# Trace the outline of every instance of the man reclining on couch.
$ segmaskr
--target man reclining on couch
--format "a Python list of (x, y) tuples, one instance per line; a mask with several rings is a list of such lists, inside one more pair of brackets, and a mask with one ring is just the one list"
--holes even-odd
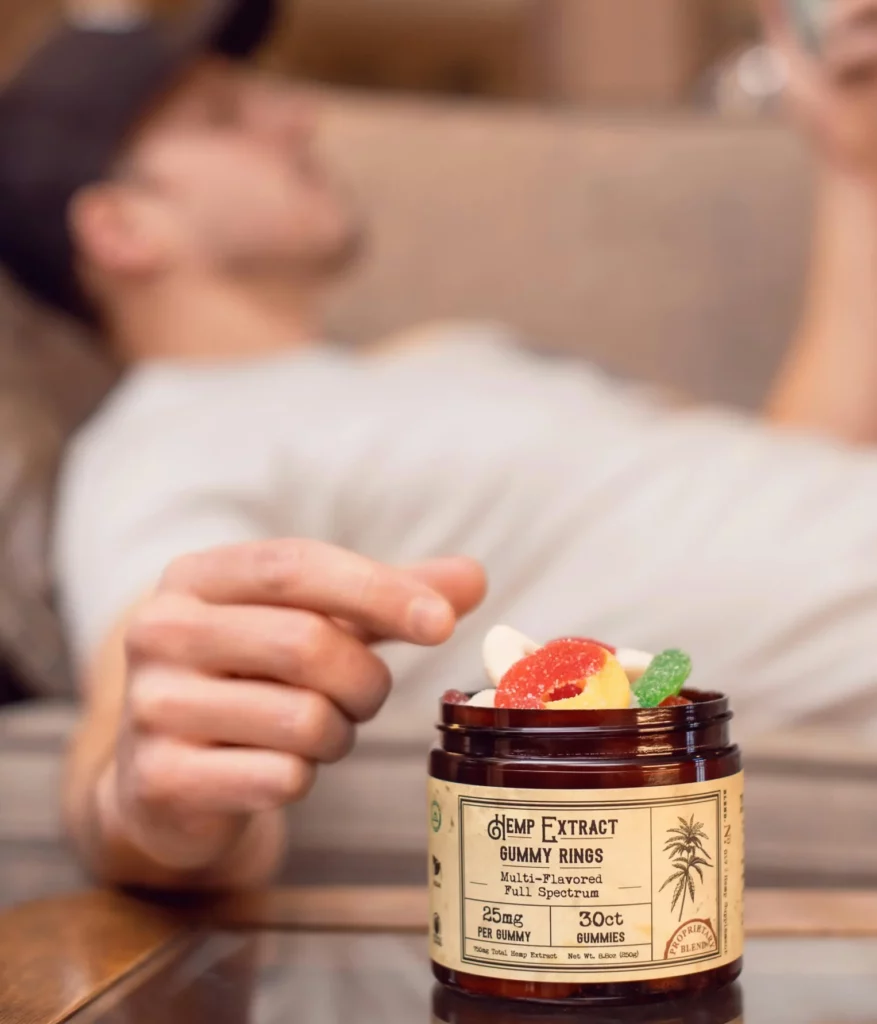
[[(327, 342), (321, 315), (326, 292), (359, 252), (361, 224), (315, 154), (315, 115), (303, 93), (242, 64), (272, 23), (270, 0), (227, 0), (183, 40), (169, 41), (151, 24), (67, 26), (36, 53), (0, 97), (0, 244), (5, 265), (41, 301), (95, 323), (109, 351), (128, 367), (123, 382), (72, 445), (60, 495), (57, 554), (63, 603), (82, 673), (85, 708), (67, 779), (67, 820), (82, 857), (103, 880), (162, 886), (243, 886), (267, 879), (283, 850), (283, 805), (304, 800), (318, 767), (349, 753), (357, 725), (372, 719), (385, 736), (427, 735), (439, 692), (478, 674), (480, 639), (488, 624), (504, 620), (541, 637), (585, 632), (649, 648), (680, 644), (694, 652), (700, 683), (731, 689), (743, 729), (751, 730), (856, 699), (873, 688), (877, 603), (877, 382), (877, 106), (871, 83), (877, 45), (860, 5), (839, 4), (825, 68), (811, 69), (776, 24), (793, 89), (827, 166), (811, 294), (802, 331), (761, 422), (707, 410), (675, 410), (610, 381), (588, 366), (531, 357), (495, 330), (435, 328), (407, 347), (355, 355)], [(375, 641), (406, 640), (378, 654)]]

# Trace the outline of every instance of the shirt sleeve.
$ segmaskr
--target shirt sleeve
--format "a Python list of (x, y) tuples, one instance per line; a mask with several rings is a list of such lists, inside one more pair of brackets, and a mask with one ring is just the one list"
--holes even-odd
[(855, 718), (855, 708), (875, 694), (873, 647), (877, 626), (877, 457), (871, 449), (855, 449), (814, 437), (774, 430), (765, 424), (718, 410), (659, 413), (645, 430), (641, 423), (610, 447), (613, 470), (582, 542), (582, 563), (599, 567), (600, 586), (582, 585), (580, 601), (592, 623), (626, 644), (652, 649), (684, 646), (693, 654), (699, 686), (731, 694), (739, 735), (749, 735), (844, 708)]
[(155, 417), (148, 425), (114, 421), (112, 429), (90, 428), (72, 445), (61, 478), (56, 517), (54, 561), (58, 596), (74, 658), (81, 668), (123, 613), (157, 583), (168, 564), (181, 555), (221, 546), (258, 540), (271, 536), (269, 507), (272, 483), (267, 452), (253, 452), (218, 433), (216, 425), (181, 422), (177, 416)]

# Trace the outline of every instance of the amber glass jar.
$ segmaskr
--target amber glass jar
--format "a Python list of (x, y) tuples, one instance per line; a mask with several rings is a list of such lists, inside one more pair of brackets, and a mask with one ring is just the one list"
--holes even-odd
[(743, 835), (741, 756), (730, 740), (728, 699), (721, 694), (686, 691), (690, 705), (646, 710), (582, 711), (503, 710), (442, 704), (439, 743), (430, 754), (429, 835), (430, 839), (431, 951), (434, 973), (439, 982), (473, 994), (495, 998), (636, 1004), (719, 989), (737, 978), (742, 966)]
[[(710, 992), (633, 1007), (592, 1008), (588, 1010), (587, 1024), (743, 1024), (743, 995), (739, 985), (733, 984)], [(437, 984), (432, 995), (433, 1024), (582, 1024), (581, 1007), (571, 1004), (562, 1005), (503, 1000), (474, 996)]]

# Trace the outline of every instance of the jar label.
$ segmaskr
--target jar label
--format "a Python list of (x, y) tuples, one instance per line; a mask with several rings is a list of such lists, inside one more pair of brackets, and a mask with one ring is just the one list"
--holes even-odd
[(743, 773), (719, 780), (682, 785), (610, 790), (527, 790), (463, 785), (430, 778), (429, 809), (430, 869), (430, 939), (432, 960), (450, 969), (487, 977), (536, 982), (608, 983), (677, 977), (717, 968), (739, 959), (743, 948)]

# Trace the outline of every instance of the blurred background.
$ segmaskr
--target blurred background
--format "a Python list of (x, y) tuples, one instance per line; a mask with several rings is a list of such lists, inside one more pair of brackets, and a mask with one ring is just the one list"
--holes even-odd
[(336, 85), (385, 90), (422, 92), (574, 107), (659, 109), (693, 104), (701, 94), (703, 78), (726, 57), (757, 38), (757, 24), (747, 0), (618, 0), (365, 0), (356, 4), (339, 0), (303, 0), (299, 30), (279, 43), (276, 59), (302, 69), (310, 77)]
[[(812, 171), (805, 145), (778, 116), (776, 71), (759, 42), (757, 18), (747, 0), (298, 0), (295, 32), (282, 32), (266, 58), (269, 66), (314, 82), (325, 93), (325, 145), (376, 224), (372, 256), (342, 291), (333, 314), (335, 334), (356, 344), (435, 317), (487, 317), (511, 323), (536, 346), (580, 353), (605, 367), (694, 395), (746, 408), (756, 407), (794, 327), (802, 293), (811, 219)], [(114, 371), (66, 325), (51, 321), (5, 284), (0, 290), (0, 694), (0, 904), (75, 884), (78, 873), (62, 843), (57, 803), (63, 749), (75, 716), (69, 666), (54, 610), (45, 550), (55, 469), (64, 440), (109, 388)], [(859, 811), (877, 805), (877, 758), (823, 723), (763, 741), (749, 752), (749, 878), (757, 884), (826, 885), (877, 882), (877, 817)], [(421, 879), (423, 751), (365, 749), (366, 766), (337, 785), (351, 800), (394, 770), (414, 814), (409, 830), (375, 827), (358, 860), (376, 881)], [(60, 9), (45, 0), (4, 0), (0, 74), (5, 73)], [(316, 825), (289, 869), (312, 874), (347, 870)], [(845, 857), (839, 864), (833, 836), (845, 835)], [(819, 830), (812, 828), (814, 804), (824, 813)], [(180, 5), (164, 0), (160, 7), (172, 16)]]
[[(301, 77), (325, 91), (327, 148), (381, 227), (374, 240), (375, 255), (340, 300), (334, 323), (341, 337), (358, 342), (434, 316), (487, 315), (513, 323), (540, 346), (587, 351), (589, 358), (710, 398), (755, 406), (792, 326), (808, 236), (810, 171), (799, 141), (777, 122), (777, 76), (760, 36), (752, 0), (296, 0), (294, 12), (264, 58), (270, 68)], [(11, 10), (0, 44), (0, 70), (10, 66), (63, 8), (62, 0), (5, 0)], [(55, 355), (43, 372), (52, 394), (69, 391), (67, 365)], [(74, 419), (94, 399), (91, 391), (57, 397)], [(464, 261), (444, 258), (463, 224), (472, 249)], [(67, 0), (67, 7), (124, 8), (132, 0)], [(187, 8), (186, 0), (153, 0), (152, 7), (172, 17)], [(508, 289), (509, 273), (525, 270), (533, 289)], [(638, 284), (621, 305), (615, 299), (626, 278)], [(658, 343), (644, 345), (646, 326)]]
[[(296, 0), (296, 31), (281, 32), (269, 58), (276, 66), (296, 71), (315, 81), (357, 89), (449, 95), (545, 105), (655, 109), (715, 103), (704, 83), (728, 58), (758, 41), (758, 22), (749, 0), (500, 0)], [(40, 0), (36, 3), (7, 0), (8, 9), (17, 6), (11, 31), (4, 33), (3, 47), (7, 58), (63, 8), (59, 0)], [(120, 8), (127, 0), (70, 0), (67, 6)], [(185, 6), (186, 0), (156, 0), (149, 6), (172, 15)]]

